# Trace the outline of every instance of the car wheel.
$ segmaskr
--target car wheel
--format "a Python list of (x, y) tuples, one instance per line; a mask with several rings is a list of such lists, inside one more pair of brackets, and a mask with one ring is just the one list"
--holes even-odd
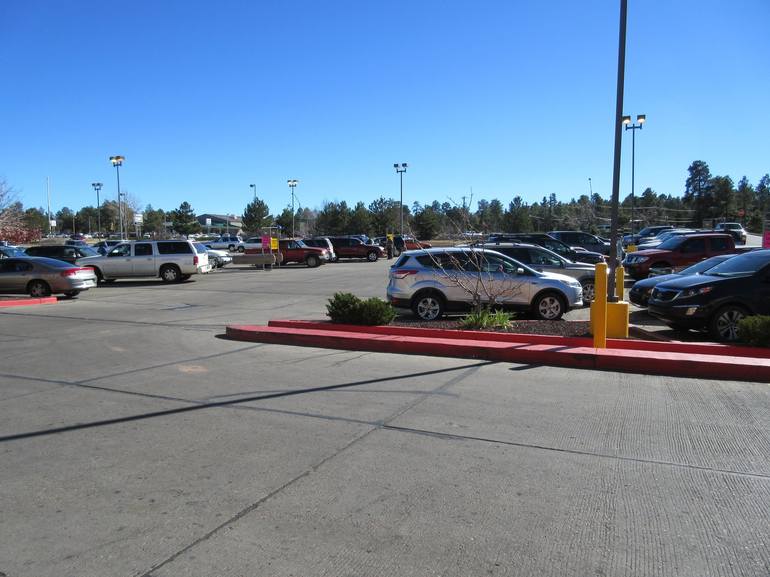
[(80, 292), (79, 290), (74, 290), (76, 291), (66, 291), (64, 294), (65, 296), (69, 298), (73, 298), (77, 296)]
[(375, 262), (378, 260), (378, 256), (377, 252), (373, 251), (371, 251), (367, 253), (367, 260), (370, 262)]
[(717, 341), (728, 342), (736, 341), (738, 338), (738, 325), (739, 321), (747, 316), (747, 312), (744, 308), (734, 305), (728, 305), (719, 309), (713, 316), (709, 324), (709, 332), (712, 338)]
[(95, 267), (92, 267), (96, 276), (97, 279), (97, 283), (101, 283), (104, 282), (104, 278), (99, 268)]
[(164, 265), (160, 270), (160, 276), (164, 282), (179, 282), (183, 279), (179, 269), (174, 265)]
[(339, 256), (336, 256), (336, 254), (332, 260), (332, 262), (339, 262)]
[(243, 246), (239, 246), (237, 249), (237, 252), (242, 253), (244, 253), (245, 249)]
[(435, 292), (425, 292), (417, 295), (412, 302), (412, 310), (415, 316), (423, 320), (429, 321), (437, 319), (443, 315), (445, 307), (443, 297)]
[(595, 282), (592, 278), (591, 280), (586, 280), (581, 283), (583, 291), (583, 299), (584, 303), (588, 303), (592, 302), (595, 298)]
[(557, 320), (561, 318), (565, 311), (566, 307), (564, 303), (564, 299), (557, 294), (552, 292), (546, 292), (537, 296), (533, 302), (532, 309), (537, 318), (543, 320)]
[(317, 256), (313, 255), (309, 255), (306, 259), (306, 263), (308, 267), (313, 268), (320, 266), (321, 263), (319, 258)]
[(229, 246), (228, 244), (228, 250), (229, 252), (233, 252), (237, 249), (236, 248), (234, 244), (230, 244)]
[(35, 280), (30, 282), (27, 288), (27, 291), (30, 296), (34, 298), (38, 298), (50, 296), (51, 292), (50, 286), (45, 282), (41, 280)]

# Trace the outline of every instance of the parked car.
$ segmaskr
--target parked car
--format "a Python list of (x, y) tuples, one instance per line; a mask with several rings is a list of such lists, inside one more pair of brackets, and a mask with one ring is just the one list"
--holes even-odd
[(317, 267), (327, 262), (331, 259), (331, 255), (328, 249), (308, 246), (300, 239), (289, 239), (279, 239), (279, 249), (282, 259), (282, 264), (287, 264), (292, 262), (303, 263), (312, 268)]
[[(245, 249), (243, 240), (238, 235), (221, 235), (220, 237), (214, 240), (205, 242), (205, 245), (213, 249), (222, 250), (227, 250), (231, 252), (244, 252)], [(261, 245), (261, 238), (260, 243)]]
[(652, 272), (648, 278), (639, 280), (633, 285), (629, 291), (629, 300), (635, 305), (642, 308), (647, 306), (650, 294), (655, 287), (659, 284), (686, 276), (701, 274), (705, 274), (710, 269), (724, 261), (735, 256), (734, 254), (726, 254), (724, 255), (717, 255), (694, 264), (679, 271), (667, 274), (653, 275)]
[(637, 245), (644, 240), (653, 238), (665, 231), (673, 229), (674, 227), (670, 225), (656, 225), (654, 226), (648, 226), (640, 230), (638, 233), (634, 234), (625, 235), (622, 240), (623, 247), (630, 245)]
[(684, 234), (692, 234), (698, 232), (706, 232), (687, 228), (683, 228), (681, 229), (672, 229), (664, 231), (654, 237), (650, 237), (639, 241), (637, 245), (637, 251), (655, 248), (670, 238), (676, 236), (680, 236)]
[(592, 234), (580, 231), (549, 231), (548, 235), (561, 241), (570, 246), (577, 247), (581, 247), (589, 251), (600, 253), (606, 256), (610, 254), (611, 243), (603, 240)]
[(432, 248), (431, 243), (424, 241), (420, 241), (412, 237), (406, 236), (396, 235), (393, 240), (394, 250), (397, 257), (402, 252), (408, 250), (415, 250)]
[(684, 277), (662, 283), (655, 287), (649, 299), (648, 312), (675, 329), (686, 329), (707, 330), (712, 338), (719, 341), (735, 341), (738, 337), (738, 322), (747, 315), (770, 314), (770, 250), (758, 250), (735, 256), (712, 268), (704, 274)]
[(504, 243), (484, 243), (473, 245), (477, 248), (490, 249), (501, 253), (540, 272), (551, 272), (573, 277), (581, 283), (583, 291), (583, 302), (587, 304), (593, 301), (595, 294), (595, 265), (587, 263), (575, 262), (564, 258), (556, 253), (538, 245), (530, 244)]
[(635, 279), (647, 278), (651, 269), (661, 269), (669, 273), (712, 256), (735, 253), (735, 246), (732, 238), (729, 234), (709, 233), (697, 233), (686, 235), (676, 236), (666, 241), (654, 249), (643, 250), (627, 254), (622, 264), (629, 275)]
[(481, 283), (487, 289), (480, 289), (478, 296), (488, 304), (530, 311), (540, 319), (556, 320), (571, 308), (582, 306), (582, 287), (578, 281), (568, 276), (551, 273), (541, 273), (498, 252), (467, 247), (451, 247), (408, 251), (402, 254), (390, 269), (386, 298), (394, 307), (411, 309), (414, 315), (424, 320), (433, 320), (442, 316), (445, 312), (465, 310), (472, 306), (474, 295), (467, 288)]
[(73, 264), (80, 258), (94, 256), (99, 256), (99, 253), (86, 245), (82, 246), (78, 245), (38, 245), (27, 248), (25, 252), (28, 256), (45, 257), (60, 260)]
[(728, 222), (718, 223), (714, 228), (715, 231), (726, 232), (732, 235), (736, 244), (745, 245), (747, 240), (747, 233), (740, 223)]
[(45, 297), (55, 294), (62, 293), (69, 297), (74, 297), (82, 291), (95, 287), (97, 280), (93, 270), (89, 268), (74, 266), (63, 261), (41, 257), (32, 257), (26, 256), (0, 259), (0, 292), (6, 293), (27, 294), (36, 298)]
[(604, 256), (600, 253), (588, 251), (581, 247), (580, 250), (573, 248), (559, 240), (552, 237), (544, 233), (493, 233), (488, 237), (488, 242), (513, 242), (535, 244), (548, 249), (571, 261), (594, 264), (605, 261)]
[(333, 261), (337, 261), (336, 255), (334, 251), (334, 247), (330, 239), (324, 236), (325, 237), (318, 237), (308, 238), (302, 239), (307, 246), (319, 248), (326, 248), (329, 252), (330, 258), (329, 260)]
[(201, 243), (196, 242), (195, 245), (198, 252), (205, 251), (208, 256), (211, 269), (218, 269), (222, 268), (228, 264), (232, 263), (233, 259), (230, 255), (228, 251), (222, 250), (212, 249)]
[(342, 258), (359, 258), (374, 262), (380, 258), (386, 256), (384, 250), (380, 246), (372, 244), (367, 244), (358, 237), (346, 236), (332, 236), (328, 237), (334, 247), (335, 262)]
[(24, 251), (15, 246), (9, 245), (0, 245), (0, 259), (4, 258), (19, 257), (23, 257), (28, 255)]
[(211, 268), (206, 250), (197, 249), (194, 242), (187, 240), (174, 240), (146, 241), (142, 240), (122, 243), (114, 247), (105, 255), (81, 258), (75, 262), (80, 266), (89, 266), (93, 268), (99, 281), (111, 282), (119, 278), (159, 277), (166, 282), (179, 282), (189, 279), (193, 274), (208, 273)]

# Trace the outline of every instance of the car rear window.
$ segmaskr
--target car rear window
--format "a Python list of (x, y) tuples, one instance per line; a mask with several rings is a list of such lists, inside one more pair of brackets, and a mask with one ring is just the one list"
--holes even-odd
[(193, 251), (191, 244), (186, 242), (166, 241), (157, 243), (159, 254), (191, 254)]

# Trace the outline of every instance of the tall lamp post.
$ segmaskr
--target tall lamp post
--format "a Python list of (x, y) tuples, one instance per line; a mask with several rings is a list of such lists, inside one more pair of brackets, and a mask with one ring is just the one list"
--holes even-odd
[(253, 200), (256, 201), (256, 184), (250, 184), (249, 186), (253, 191)]
[(96, 193), (97, 199), (97, 229), (100, 235), (101, 233), (101, 219), (100, 221), (101, 214), (100, 195), (100, 191), (103, 187), (103, 183), (99, 182), (93, 182), (92, 186)]
[(123, 227), (123, 218), (122, 201), (121, 199), (122, 195), (120, 190), (119, 169), (125, 159), (123, 156), (111, 156), (110, 159), (111, 162), (116, 169), (117, 182), (118, 198), (119, 223), (121, 240), (124, 238)]
[(631, 116), (622, 116), (622, 122), (625, 126), (625, 130), (632, 130), (632, 166), (631, 201), (631, 234), (635, 234), (634, 227), (634, 217), (635, 199), (634, 194), (635, 172), (635, 134), (636, 130), (641, 130), (646, 120), (646, 115), (642, 114), (636, 116), (637, 124), (631, 124)]
[(400, 234), (402, 238), (404, 234), (403, 225), (403, 173), (405, 173), (407, 169), (408, 165), (407, 163), (394, 163), (394, 167), (396, 171), (400, 177), (400, 200), (399, 204), (400, 216)]
[(295, 223), (294, 200), (294, 191), (299, 181), (295, 179), (291, 179), (286, 181), (290, 188), (291, 194), (292, 218), (292, 239), (295, 235)]

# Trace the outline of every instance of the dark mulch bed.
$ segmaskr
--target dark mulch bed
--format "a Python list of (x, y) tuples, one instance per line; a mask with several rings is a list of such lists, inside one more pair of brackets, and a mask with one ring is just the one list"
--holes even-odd
[[(571, 321), (513, 320), (508, 329), (487, 329), (499, 332), (506, 332), (524, 334), (552, 335), (570, 337), (590, 337), (589, 327), (590, 323), (586, 321)], [(399, 316), (389, 324), (398, 326), (455, 330), (462, 329), (460, 317), (454, 318), (443, 318), (437, 321), (423, 321), (407, 316)]]

